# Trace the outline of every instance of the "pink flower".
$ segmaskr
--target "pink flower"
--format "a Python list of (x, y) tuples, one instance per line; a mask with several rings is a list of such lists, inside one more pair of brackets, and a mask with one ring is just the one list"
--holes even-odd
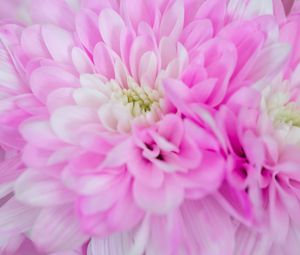
[[(292, 51), (288, 56), (287, 63), (275, 78), (260, 80), (249, 89), (243, 88), (231, 97), (226, 106), (220, 109), (217, 117), (228, 138), (229, 150), (228, 156), (232, 164), (227, 176), (225, 185), (220, 188), (220, 201), (225, 202), (224, 206), (244, 224), (250, 226), (252, 222), (256, 223), (249, 231), (253, 237), (268, 240), (263, 254), (274, 254), (274, 252), (293, 254), (298, 241), (294, 234), (299, 223), (299, 172), (299, 126), (298, 122), (299, 116), (299, 65), (298, 46), (295, 42), (298, 38), (297, 32), (299, 28), (295, 21), (295, 16), (284, 22), (281, 28), (281, 38), (291, 45)], [(287, 241), (289, 245), (290, 249), (285, 249)], [(256, 233), (260, 229), (260, 234)]]
[[(260, 97), (249, 87), (255, 82), (274, 76), (287, 60), (288, 47), (278, 41), (276, 20), (270, 16), (252, 17), (258, 14), (273, 14), (272, 2), (259, 6), (243, 3), (243, 12), (236, 12), (237, 1), (186, 1), (176, 0), (142, 1), (138, 0), (104, 1), (84, 0), (72, 7), (63, 0), (32, 0), (30, 9), (32, 25), (15, 28), (15, 39), (7, 45), (9, 67), (13, 67), (12, 79), (20, 79), (15, 92), (0, 90), (1, 100), (9, 106), (2, 111), (4, 127), (11, 131), (7, 137), (10, 146), (16, 137), (24, 166), (22, 174), (13, 180), (15, 195), (0, 208), (0, 228), (4, 233), (23, 234), (31, 239), (39, 250), (47, 252), (77, 251), (88, 241), (88, 254), (105, 253), (104, 249), (117, 247), (120, 254), (175, 254), (180, 251), (184, 254), (233, 254), (234, 245), (233, 241), (234, 229), (230, 216), (218, 203), (228, 207), (228, 195), (234, 194), (242, 203), (232, 203), (243, 208), (230, 211), (239, 219), (247, 223), (254, 218), (243, 180), (230, 179), (231, 171), (243, 174), (243, 169), (259, 171), (264, 164), (263, 143), (255, 132), (255, 112), (246, 121), (241, 113), (237, 118), (241, 100), (247, 99), (246, 105), (255, 108)], [(222, 114), (224, 104), (233, 108)], [(240, 130), (236, 136), (232, 122)], [(232, 184), (239, 189), (230, 189)], [(223, 184), (224, 174), (228, 177)], [(242, 19), (244, 13), (248, 20)], [(239, 148), (242, 143), (244, 151)]]

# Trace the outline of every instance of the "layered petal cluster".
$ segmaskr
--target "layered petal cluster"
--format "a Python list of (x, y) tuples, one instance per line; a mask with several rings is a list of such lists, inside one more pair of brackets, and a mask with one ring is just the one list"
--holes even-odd
[[(238, 231), (239, 235), (247, 241), (252, 243), (245, 254), (251, 254), (256, 250), (263, 254), (297, 254), (296, 248), (299, 238), (298, 234), (299, 222), (299, 161), (299, 126), (298, 121), (299, 113), (299, 47), (297, 43), (299, 30), (299, 15), (292, 14), (283, 20), (279, 31), (280, 41), (288, 44), (291, 50), (287, 57), (286, 62), (276, 76), (259, 80), (249, 89), (242, 88), (232, 96), (229, 100), (217, 113), (217, 118), (220, 126), (226, 135), (229, 150), (228, 157), (232, 163), (224, 184), (220, 189), (220, 198), (228, 210), (243, 222)], [(242, 245), (238, 254), (244, 254)], [(253, 224), (257, 226), (256, 233)]]
[[(24, 238), (23, 246), (32, 245), (42, 254), (129, 254), (166, 255), (177, 254), (194, 255), (248, 254), (260, 244), (262, 254), (280, 250), (287, 239), (294, 245), (296, 226), (299, 222), (298, 209), (300, 125), (298, 84), (299, 80), (299, 19), (294, 7), (286, 6), (286, 18), (282, 3), (277, 1), (175, 0), (144, 1), (140, 0), (106, 0), (98, 1), (30, 0), (17, 6), (27, 13), (26, 24), (11, 21), (0, 24), (0, 246), (6, 251), (19, 246)], [(253, 246), (239, 247), (246, 241), (253, 241)]]

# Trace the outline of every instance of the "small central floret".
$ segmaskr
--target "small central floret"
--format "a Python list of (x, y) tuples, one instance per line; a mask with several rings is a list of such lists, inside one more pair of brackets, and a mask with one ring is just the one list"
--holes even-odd
[(278, 123), (283, 123), (288, 124), (295, 127), (300, 127), (300, 111), (294, 103), (290, 103), (284, 106), (279, 109), (278, 110), (275, 116), (275, 121)]
[(128, 81), (128, 88), (121, 88), (116, 81), (110, 81), (110, 85), (113, 87), (113, 91), (110, 97), (114, 100), (122, 102), (123, 105), (129, 107), (130, 110), (133, 117), (135, 117), (146, 114), (146, 113), (151, 112), (153, 108), (160, 108), (161, 93), (158, 91), (147, 86), (141, 86), (132, 79), (130, 78)]
[(300, 105), (295, 102), (291, 101), (290, 97), (288, 92), (283, 91), (278, 91), (268, 97), (267, 105), (268, 111), (270, 115), (273, 120), (275, 125), (282, 125), (282, 124), (296, 127), (300, 127), (300, 110), (299, 106)]

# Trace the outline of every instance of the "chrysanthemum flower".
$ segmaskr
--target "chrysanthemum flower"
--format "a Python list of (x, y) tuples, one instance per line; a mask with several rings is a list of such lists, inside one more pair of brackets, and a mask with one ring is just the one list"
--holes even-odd
[[(276, 41), (276, 21), (270, 16), (253, 17), (252, 13), (269, 14), (273, 11), (269, 1), (265, 13), (249, 4), (242, 4), (248, 20), (242, 20), (240, 13), (236, 13), (237, 2), (221, 0), (199, 1), (164, 0), (156, 1), (125, 0), (117, 1), (103, 1), (83, 0), (79, 8), (72, 8), (63, 0), (33, 0), (31, 8), (31, 25), (18, 28), (14, 43), (6, 45), (5, 54), (12, 54), (4, 61), (21, 72), (12, 75), (22, 80), (15, 97), (9, 94), (8, 100), (12, 103), (11, 108), (3, 111), (5, 117), (10, 117), (13, 125), (9, 126), (15, 134), (15, 138), (21, 138), (22, 162), (25, 166), (21, 175), (14, 183), (14, 196), (0, 208), (0, 229), (17, 234), (25, 233), (42, 252), (57, 252), (74, 250), (88, 242), (88, 254), (201, 254), (232, 254), (234, 247), (234, 228), (230, 216), (220, 205), (215, 195), (223, 181), (225, 170), (231, 169), (230, 164), (225, 162), (227, 140), (223, 138), (211, 116), (242, 87), (275, 74), (286, 59), (288, 48)], [(245, 138), (251, 150), (254, 136), (248, 132)], [(257, 153), (252, 155), (258, 168), (262, 163)], [(247, 161), (241, 159), (240, 167)], [(236, 156), (232, 164), (238, 161)]]
[[(226, 178), (228, 183), (220, 189), (231, 206), (227, 206), (247, 227), (241, 225), (239, 235), (244, 235), (245, 240), (250, 246), (248, 254), (253, 247), (262, 254), (295, 254), (298, 241), (299, 208), (299, 149), (299, 79), (299, 47), (297, 43), (299, 31), (299, 17), (295, 16), (289, 18), (280, 26), (280, 37), (283, 42), (287, 42), (291, 49), (287, 62), (275, 78), (264, 79), (256, 83), (249, 89), (244, 88), (237, 92), (219, 112), (218, 116), (227, 135), (233, 164)], [(237, 128), (231, 127), (233, 122)]]

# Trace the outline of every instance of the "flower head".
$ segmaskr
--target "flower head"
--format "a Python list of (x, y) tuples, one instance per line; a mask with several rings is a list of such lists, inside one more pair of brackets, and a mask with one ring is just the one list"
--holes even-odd
[[(260, 171), (266, 165), (263, 141), (259, 139), (255, 124), (258, 118), (260, 97), (249, 85), (272, 76), (287, 62), (288, 46), (278, 41), (276, 20), (270, 16), (253, 17), (253, 13), (272, 13), (269, 3), (258, 11), (250, 4), (243, 3), (243, 12), (248, 19), (237, 18), (241, 14), (234, 11), (237, 6), (236, 1), (215, 0), (207, 1), (160, 0), (156, 1), (126, 0), (83, 1), (71, 8), (65, 0), (32, 0), (30, 25), (16, 26), (5, 47), (5, 73), (12, 81), (8, 90), (1, 84), (0, 97), (5, 109), (0, 113), (0, 129), (11, 131), (7, 146), (15, 147), (23, 165), (22, 173), (14, 178), (14, 196), (0, 209), (0, 219), (13, 211), (15, 216), (21, 213), (27, 216), (16, 224), (10, 222), (6, 227), (7, 232), (26, 233), (39, 249), (48, 252), (75, 250), (91, 238), (98, 237), (100, 250), (108, 243), (116, 242), (126, 254), (174, 254), (180, 250), (184, 254), (219, 254), (222, 249), (228, 254), (233, 254), (233, 242), (223, 243), (218, 232), (228, 227), (229, 239), (234, 233), (230, 217), (216, 199), (219, 188), (221, 192), (234, 183), (242, 192), (242, 198), (247, 197), (246, 187), (252, 183), (244, 180), (249, 171)], [(296, 123), (294, 110), (287, 113), (282, 110), (275, 113), (275, 121)], [(244, 218), (252, 216), (252, 208), (247, 211), (249, 202), (242, 211)], [(193, 228), (194, 223), (208, 230), (200, 235)], [(91, 255), (98, 240), (94, 239), (89, 244), (88, 251)], [(222, 229), (209, 229), (208, 225), (218, 221)], [(158, 229), (159, 223), (165, 223), (161, 241)], [(0, 147), (6, 149), (6, 140), (0, 134)], [(246, 110), (242, 107), (240, 98), (245, 99)], [(213, 249), (211, 244), (216, 238), (218, 243)], [(1, 157), (6, 159), (10, 154), (1, 153)], [(238, 174), (230, 179), (231, 171)], [(210, 240), (207, 247), (202, 240)], [(209, 210), (213, 211), (211, 219)]]

